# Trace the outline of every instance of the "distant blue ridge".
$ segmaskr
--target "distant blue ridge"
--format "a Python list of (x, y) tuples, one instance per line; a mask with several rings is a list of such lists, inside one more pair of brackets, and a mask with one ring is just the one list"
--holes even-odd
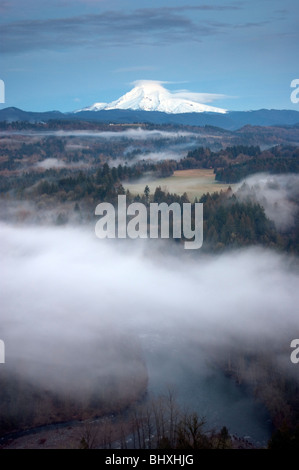
[(193, 113), (171, 114), (155, 111), (141, 111), (116, 109), (112, 110), (88, 111), (83, 111), (75, 113), (62, 113), (58, 111), (34, 112), (24, 111), (14, 107), (11, 107), (0, 110), (0, 122), (6, 121), (11, 122), (17, 121), (36, 122), (54, 120), (77, 120), (107, 123), (142, 123), (183, 125), (194, 126), (213, 126), (233, 131), (247, 125), (256, 126), (290, 126), (299, 125), (299, 111), (291, 110), (273, 110), (263, 109), (251, 111), (232, 111), (225, 114), (211, 113)]

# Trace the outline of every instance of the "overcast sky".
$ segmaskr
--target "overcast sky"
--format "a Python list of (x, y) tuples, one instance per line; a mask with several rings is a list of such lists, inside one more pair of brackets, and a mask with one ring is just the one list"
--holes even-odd
[(297, 0), (252, 0), (236, 1), (152, 0), (0, 0), (0, 55), (0, 78), (4, 80), (6, 88), (6, 101), (0, 108), (15, 106), (27, 110), (54, 110), (69, 111), (99, 102), (110, 102), (131, 89), (133, 81), (146, 79), (172, 82), (165, 85), (171, 91), (181, 89), (196, 93), (213, 93), (226, 96), (213, 101), (212, 105), (232, 110), (270, 108), (299, 110), (299, 104), (292, 104), (290, 99), (292, 79), (299, 78), (298, 56), (299, 30), (298, 26), (299, 12)]

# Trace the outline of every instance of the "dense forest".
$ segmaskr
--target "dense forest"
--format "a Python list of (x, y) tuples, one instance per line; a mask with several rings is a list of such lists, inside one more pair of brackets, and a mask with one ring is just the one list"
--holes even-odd
[[(53, 169), (40, 173), (27, 172), (20, 176), (9, 176), (1, 180), (0, 187), (3, 201), (7, 204), (12, 200), (27, 201), (35, 204), (35, 216), (40, 212), (55, 208), (56, 214), (53, 222), (59, 224), (76, 221), (81, 223), (94, 221), (94, 209), (97, 204), (106, 201), (117, 205), (117, 196), (123, 194), (127, 195), (127, 204), (134, 202), (142, 202), (146, 204), (153, 202), (170, 204), (175, 201), (181, 205), (186, 202), (190, 202), (186, 193), (182, 195), (170, 194), (158, 187), (152, 195), (147, 191), (140, 195), (134, 195), (124, 189), (122, 182), (143, 173), (140, 168), (124, 166), (111, 167), (106, 163), (96, 171), (81, 172), (83, 171), (71, 172), (65, 169), (57, 171)], [(203, 250), (212, 252), (256, 244), (298, 253), (299, 247), (299, 226), (298, 217), (294, 226), (284, 233), (280, 233), (272, 222), (266, 217), (264, 209), (260, 204), (251, 199), (240, 198), (238, 194), (229, 190), (225, 192), (206, 194), (192, 203), (200, 202), (204, 204), (204, 239)], [(20, 210), (19, 218), (26, 220), (26, 210)], [(30, 220), (30, 212), (27, 215)]]
[[(116, 204), (118, 195), (126, 194), (128, 204), (139, 201), (147, 204), (151, 202), (168, 203), (177, 202), (181, 205), (189, 200), (187, 195), (170, 194), (159, 186), (153, 194), (145, 193), (136, 196), (124, 190), (123, 182), (137, 179), (146, 174), (161, 176), (171, 175), (176, 169), (204, 168), (215, 167), (216, 178), (228, 181), (238, 181), (242, 178), (258, 171), (265, 171), (277, 173), (293, 173), (299, 171), (299, 150), (295, 147), (276, 147), (262, 152), (258, 146), (247, 147), (241, 146), (228, 147), (218, 152), (213, 152), (208, 148), (201, 147), (191, 151), (181, 161), (166, 160), (158, 163), (142, 161), (134, 165), (119, 164), (115, 166), (104, 163), (82, 167), (71, 167), (53, 168), (33, 171), (26, 167), (27, 157), (38, 159), (42, 157), (44, 161), (59, 155), (65, 151), (65, 144), (59, 139), (49, 137), (44, 141), (22, 145), (18, 150), (10, 149), (9, 158), (2, 162), (7, 167), (0, 181), (0, 194), (5, 206), (12, 201), (22, 201), (19, 219), (26, 220), (28, 215), (22, 206), (27, 201), (35, 204), (34, 212), (37, 217), (48, 210), (54, 210), (52, 222), (58, 223), (94, 221), (94, 209), (98, 203), (106, 201)], [(264, 209), (253, 197), (240, 197), (242, 193), (229, 191), (203, 195), (200, 199), (193, 201), (204, 203), (204, 239), (203, 250), (212, 252), (256, 244), (298, 253), (299, 247), (299, 225), (297, 217), (293, 226), (286, 233), (280, 233), (273, 223), (266, 217)], [(7, 155), (8, 149), (4, 144), (1, 151), (2, 155)], [(14, 171), (15, 166), (21, 166), (23, 171)], [(299, 201), (293, 198), (292, 203), (299, 207)], [(22, 152), (23, 159), (18, 158), (18, 151)], [(86, 150), (88, 156), (91, 150)]]
[(240, 181), (250, 175), (257, 173), (269, 173), (273, 174), (290, 173), (299, 173), (299, 148), (291, 146), (275, 147), (263, 151), (257, 146), (233, 146), (214, 153), (208, 148), (201, 147), (189, 152), (186, 157), (179, 162), (178, 169), (205, 168), (213, 168), (215, 173), (216, 180), (228, 183), (235, 183)]

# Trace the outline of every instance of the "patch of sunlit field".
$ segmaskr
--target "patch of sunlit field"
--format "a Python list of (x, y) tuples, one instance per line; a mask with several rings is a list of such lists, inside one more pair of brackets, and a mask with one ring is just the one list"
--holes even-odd
[(206, 193), (220, 192), (221, 190), (225, 191), (230, 187), (234, 190), (234, 185), (225, 184), (215, 181), (215, 175), (212, 169), (193, 169), (189, 170), (176, 170), (172, 176), (164, 178), (143, 178), (139, 181), (127, 183), (127, 182), (123, 183), (124, 188), (129, 190), (132, 194), (142, 194), (146, 185), (150, 186), (149, 187), (152, 195), (157, 187), (161, 185), (161, 189), (170, 193), (175, 193), (181, 195), (186, 192), (190, 200), (193, 201), (195, 197), (199, 198)]

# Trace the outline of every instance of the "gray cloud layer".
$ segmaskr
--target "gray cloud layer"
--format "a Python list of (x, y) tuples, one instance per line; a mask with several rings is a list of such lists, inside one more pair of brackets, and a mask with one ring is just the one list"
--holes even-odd
[(167, 131), (155, 129), (156, 130), (146, 130), (139, 127), (137, 128), (131, 128), (121, 131), (86, 131), (77, 130), (63, 131), (65, 130), (57, 131), (18, 131), (9, 133), (9, 135), (17, 135), (40, 136), (42, 137), (47, 136), (68, 137), (72, 136), (83, 137), (92, 137), (102, 139), (123, 139), (123, 138), (135, 140), (142, 140), (147, 139), (151, 140), (160, 139), (176, 139), (182, 137), (197, 137), (201, 135), (199, 133), (184, 131)]
[(189, 17), (187, 12), (231, 11), (237, 10), (241, 7), (228, 5), (218, 6), (201, 5), (201, 6), (168, 7), (139, 9), (129, 13), (121, 11), (107, 11), (100, 14), (86, 15), (52, 19), (18, 21), (7, 24), (2, 24), (1, 28), (2, 32), (1, 47), (2, 53), (23, 52), (31, 50), (63, 48), (73, 46), (92, 47), (99, 44), (103, 46), (154, 45), (171, 44), (178, 41), (199, 42), (204, 37), (226, 32), (232, 28), (253, 28), (265, 25), (265, 21), (255, 22), (242, 22), (233, 25), (229, 23)]

